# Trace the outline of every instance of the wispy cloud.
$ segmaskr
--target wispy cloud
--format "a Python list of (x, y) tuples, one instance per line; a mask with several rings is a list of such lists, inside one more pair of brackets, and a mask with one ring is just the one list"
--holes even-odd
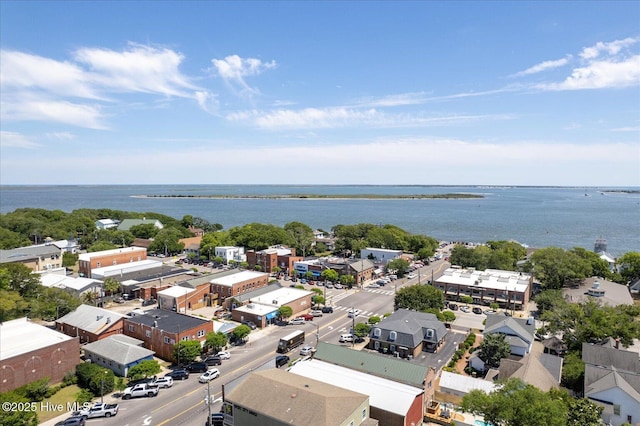
[(273, 60), (269, 62), (264, 62), (256, 58), (242, 58), (237, 55), (231, 55), (221, 59), (211, 59), (216, 72), (233, 90), (238, 90), (241, 95), (250, 97), (255, 94), (259, 93), (258, 89), (252, 87), (246, 82), (245, 77), (257, 75), (265, 71), (276, 67), (277, 63)]
[(414, 93), (407, 93), (390, 95), (379, 98), (366, 98), (355, 101), (358, 106), (376, 107), (390, 107), (421, 104), (424, 103), (427, 98), (427, 94), (424, 92), (416, 92)]
[[(611, 42), (599, 42), (592, 46), (584, 48), (578, 55), (579, 59), (572, 69), (570, 74), (563, 81), (541, 83), (533, 86), (535, 89), (549, 91), (580, 90), (593, 89), (622, 88), (640, 85), (640, 56), (637, 51), (631, 51), (639, 42), (640, 38), (628, 38)], [(546, 61), (518, 73), (513, 76), (524, 76), (559, 67), (569, 65), (573, 59), (572, 54), (562, 59), (551, 61)]]
[(34, 142), (27, 137), (21, 134), (16, 132), (4, 131), (0, 131), (0, 147), (5, 148), (23, 148), (32, 149), (40, 147), (40, 144)]
[(640, 126), (636, 127), (626, 127), (614, 128), (610, 130), (613, 132), (640, 132)]
[(518, 72), (512, 75), (513, 77), (517, 77), (539, 73), (548, 70), (564, 66), (568, 64), (571, 58), (571, 54), (569, 56), (561, 59), (555, 60), (545, 61), (539, 64), (533, 66), (523, 71)]
[(76, 138), (76, 137), (73, 133), (69, 132), (52, 132), (50, 133), (46, 133), (45, 136), (46, 137), (50, 139), (61, 140), (72, 140)]
[(86, 128), (106, 129), (104, 106), (118, 104), (116, 94), (127, 93), (140, 93), (158, 96), (194, 99), (204, 110), (211, 111), (214, 96), (191, 82), (191, 78), (180, 72), (179, 67), (184, 58), (181, 53), (169, 49), (130, 43), (122, 51), (100, 48), (86, 47), (78, 49), (66, 60), (56, 60), (18, 51), (0, 50), (0, 83), (2, 87), (2, 119), (10, 120), (52, 121)]
[(257, 127), (270, 130), (309, 129), (321, 129), (354, 127), (387, 128), (433, 126), (445, 126), (483, 120), (506, 120), (515, 118), (509, 114), (481, 115), (446, 115), (438, 116), (434, 115), (404, 114), (388, 113), (374, 108), (364, 109), (359, 109), (344, 107), (332, 107), (330, 108), (307, 108), (298, 110), (288, 109), (281, 109), (273, 111), (250, 110), (237, 112), (225, 115), (229, 121), (248, 123)]

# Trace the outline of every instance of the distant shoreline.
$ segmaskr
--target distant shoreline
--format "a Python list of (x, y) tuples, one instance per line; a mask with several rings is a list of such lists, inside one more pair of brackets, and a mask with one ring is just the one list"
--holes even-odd
[(291, 194), (253, 195), (185, 195), (181, 194), (171, 195), (133, 195), (132, 198), (164, 198), (177, 199), (181, 198), (198, 199), (279, 199), (328, 200), (339, 200), (362, 199), (367, 200), (422, 199), (479, 199), (484, 198), (484, 195), (464, 193), (448, 193), (446, 194), (422, 194), (400, 195), (374, 194)]

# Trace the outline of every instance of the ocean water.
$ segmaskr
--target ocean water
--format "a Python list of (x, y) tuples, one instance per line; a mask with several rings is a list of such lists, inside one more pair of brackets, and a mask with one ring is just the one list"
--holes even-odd
[[(141, 212), (156, 212), (178, 218), (188, 214), (224, 225), (224, 229), (253, 222), (283, 225), (292, 221), (300, 221), (312, 227), (327, 230), (338, 224), (372, 223), (377, 224), (393, 224), (410, 232), (429, 235), (440, 240), (453, 241), (485, 242), (489, 240), (515, 240), (532, 247), (556, 246), (565, 248), (582, 247), (591, 250), (597, 238), (608, 240), (608, 251), (617, 256), (630, 251), (640, 251), (640, 188), (579, 188), (557, 187), (406, 186), (240, 185), (106, 185), (102, 186), (0, 186), (0, 213), (6, 213), (22, 207), (57, 209), (69, 212), (79, 208), (105, 208)], [(442, 194), (447, 193), (468, 193), (484, 195), (482, 199), (304, 199), (240, 198), (226, 199), (204, 198), (139, 197), (144, 195), (237, 196), (257, 196), (303, 194), (348, 195), (371, 194), (391, 195)]]

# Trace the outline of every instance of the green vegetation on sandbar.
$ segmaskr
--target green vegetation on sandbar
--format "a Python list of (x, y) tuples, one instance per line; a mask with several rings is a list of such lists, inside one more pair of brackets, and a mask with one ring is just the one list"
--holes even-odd
[(283, 194), (261, 195), (186, 195), (182, 194), (166, 195), (141, 195), (138, 197), (157, 198), (200, 198), (223, 199), (471, 199), (484, 198), (484, 195), (464, 193), (448, 193), (444, 194), (418, 194), (400, 195), (376, 194)]

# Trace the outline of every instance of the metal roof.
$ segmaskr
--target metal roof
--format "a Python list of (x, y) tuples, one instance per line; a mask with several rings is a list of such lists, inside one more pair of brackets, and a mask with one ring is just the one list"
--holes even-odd
[(92, 333), (97, 334), (112, 326), (119, 320), (126, 316), (116, 312), (90, 305), (82, 304), (75, 310), (56, 320), (56, 323), (67, 324)]
[(141, 342), (140, 340), (131, 338), (131, 342), (121, 338), (126, 336), (115, 335), (84, 345), (85, 352), (90, 352), (108, 360), (110, 360), (122, 365), (128, 365), (154, 355), (154, 351), (142, 347), (134, 342)]

